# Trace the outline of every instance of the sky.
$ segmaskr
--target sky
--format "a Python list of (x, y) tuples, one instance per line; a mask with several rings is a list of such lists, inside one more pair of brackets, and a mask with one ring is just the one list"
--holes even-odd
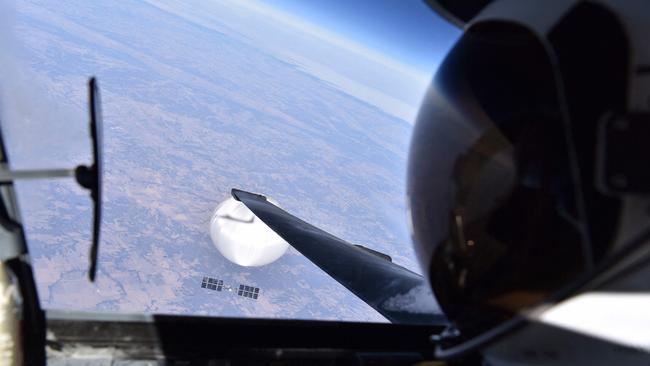
[[(219, 1), (204, 3), (209, 8), (214, 4), (214, 12), (234, 4), (247, 10), (247, 25), (242, 31), (269, 50), (287, 57), (310, 73), (335, 85), (340, 89), (412, 124), (417, 114), (421, 100), (435, 71), (460, 34), (459, 30), (450, 25), (423, 3), (413, 0), (399, 2), (389, 1), (372, 3), (374, 12), (371, 17), (357, 2), (323, 2), (319, 0), (300, 2), (293, 0), (261, 0)], [(258, 25), (271, 23), (278, 27), (273, 32)], [(297, 45), (294, 41), (297, 33), (308, 37)], [(195, 12), (195, 4), (182, 12)], [(178, 3), (174, 3), (174, 11), (179, 12)], [(227, 21), (237, 28), (234, 20)], [(158, 4), (160, 0), (146, 0)], [(204, 16), (196, 13), (192, 18)]]
[(435, 70), (444, 56), (460, 34), (460, 30), (441, 18), (422, 1), (416, 0), (385, 0), (381, 1), (365, 0), (259, 0), (266, 4), (333, 32), (410, 66), (424, 73), (430, 73)]

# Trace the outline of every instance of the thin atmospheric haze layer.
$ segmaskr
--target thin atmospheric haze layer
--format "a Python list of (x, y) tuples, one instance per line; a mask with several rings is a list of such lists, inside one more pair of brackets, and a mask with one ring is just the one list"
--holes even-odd
[[(284, 209), (345, 240), (386, 253), (397, 263), (419, 273), (406, 226), (404, 182), (407, 150), (413, 120), (430, 76), (288, 14), (258, 2), (123, 0), (106, 2), (75, 0), (60, 2), (31, 0), (9, 4), (13, 57), (4, 58), (3, 92), (2, 125), (14, 167), (69, 167), (90, 161), (86, 114), (86, 79), (97, 75), (102, 94), (104, 118), (105, 197), (97, 283), (87, 282), (91, 205), (86, 193), (70, 180), (19, 183), (19, 199), (42, 306), (50, 309), (187, 314), (242, 317), (288, 318), (384, 322), (384, 318), (291, 248), (278, 260), (267, 266), (244, 268), (228, 261), (213, 247), (208, 230), (213, 209), (235, 188), (263, 193), (276, 199)], [(216, 278), (235, 287), (241, 284), (260, 289), (256, 301), (242, 296), (227, 296), (200, 287), (204, 277)]]

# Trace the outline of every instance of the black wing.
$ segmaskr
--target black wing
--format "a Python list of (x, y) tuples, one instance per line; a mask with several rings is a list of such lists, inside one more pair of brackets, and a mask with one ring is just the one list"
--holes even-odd
[(352, 245), (290, 214), (269, 202), (265, 196), (239, 190), (233, 188), (232, 193), (234, 198), (242, 202), (261, 220), (307, 258), (373, 308), (389, 320), (396, 323), (439, 324), (446, 324), (446, 320), (439, 310), (423, 277), (377, 255)]

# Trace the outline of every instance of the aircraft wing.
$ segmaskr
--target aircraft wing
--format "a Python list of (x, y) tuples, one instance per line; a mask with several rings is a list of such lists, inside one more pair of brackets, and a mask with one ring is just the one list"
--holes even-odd
[(288, 213), (267, 200), (265, 196), (236, 189), (232, 189), (232, 196), (243, 203), (261, 220), (302, 254), (333, 278), (393, 323), (430, 324), (440, 325), (448, 323), (440, 311), (423, 277), (391, 262), (386, 256), (378, 255), (373, 251), (353, 245), (326, 232)]

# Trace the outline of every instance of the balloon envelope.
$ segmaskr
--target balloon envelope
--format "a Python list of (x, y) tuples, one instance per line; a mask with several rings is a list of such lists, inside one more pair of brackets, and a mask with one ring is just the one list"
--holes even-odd
[(262, 266), (273, 262), (281, 257), (290, 245), (254, 215), (244, 204), (233, 198), (229, 198), (217, 206), (211, 220), (210, 227), (210, 233), (212, 241), (221, 254), (230, 261), (242, 266)]

